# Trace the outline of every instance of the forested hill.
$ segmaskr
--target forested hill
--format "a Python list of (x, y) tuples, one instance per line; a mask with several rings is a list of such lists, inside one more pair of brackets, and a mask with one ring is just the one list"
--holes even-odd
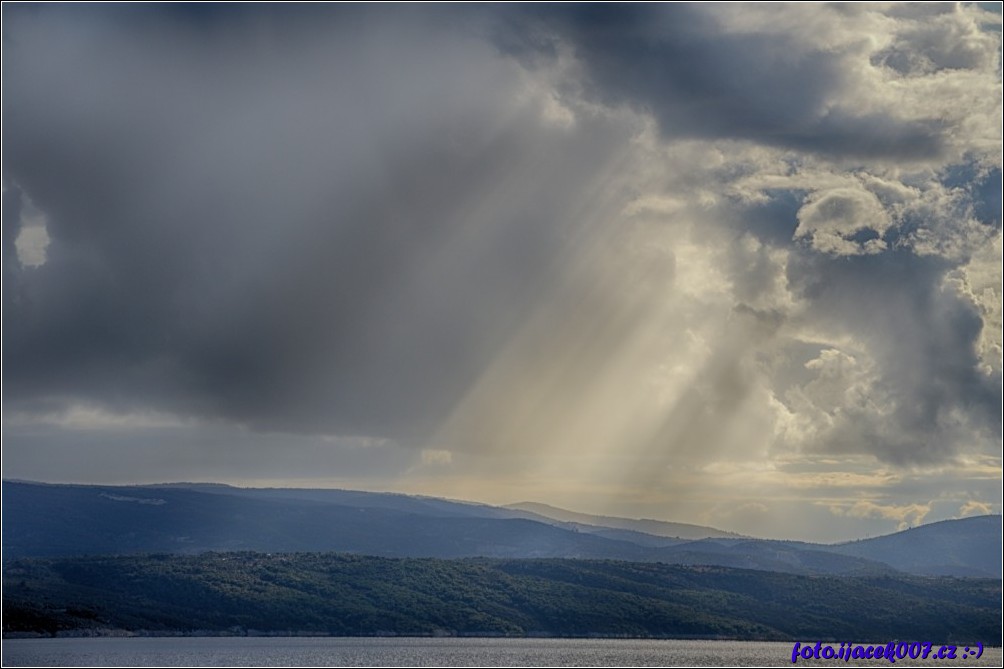
[(840, 577), (806, 576), (737, 569), (612, 561), (573, 560), (386, 558), (333, 554), (208, 553), (197, 556), (171, 555), (30, 559), (8, 562), (3, 574), (3, 626), (5, 635), (130, 632), (181, 634), (307, 633), (326, 635), (526, 635), (768, 639), (823, 639), (883, 642), (893, 639), (932, 640), (941, 643), (1001, 643), (1001, 581), (906, 576)]

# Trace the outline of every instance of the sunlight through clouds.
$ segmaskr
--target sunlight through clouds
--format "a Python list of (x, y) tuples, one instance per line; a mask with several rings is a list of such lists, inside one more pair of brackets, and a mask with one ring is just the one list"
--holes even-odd
[(503, 503), (530, 499), (586, 511), (708, 523), (748, 535), (835, 540), (919, 522), (1001, 510), (1001, 20), (976, 4), (671, 4), (626, 6), (521, 5), (407, 8), (397, 12), (366, 6), (255, 7), (218, 15), (179, 5), (136, 12), (109, 7), (4, 6), (4, 476), (41, 479), (139, 480), (312, 481)]

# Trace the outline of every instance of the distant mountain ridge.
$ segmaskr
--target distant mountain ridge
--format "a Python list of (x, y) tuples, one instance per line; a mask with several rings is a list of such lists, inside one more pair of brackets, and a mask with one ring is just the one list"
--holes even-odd
[(976, 576), (1001, 576), (1002, 554), (1002, 516), (985, 515), (953, 520), (938, 521), (892, 534), (829, 546), (828, 551), (869, 559), (877, 559), (908, 573), (931, 575)]
[(618, 517), (586, 514), (567, 510), (541, 503), (527, 502), (506, 505), (505, 508), (530, 512), (538, 516), (565, 522), (639, 532), (662, 537), (684, 539), (727, 538), (746, 538), (739, 534), (708, 527), (690, 524), (646, 519), (637, 520)]
[(239, 488), (205, 483), (128, 486), (62, 485), (7, 481), (2, 484), (3, 562), (17, 558), (158, 553), (197, 554), (208, 551), (339, 552), (390, 557), (458, 558), (463, 557), (608, 559), (690, 565), (709, 565), (791, 573), (875, 576), (903, 571), (920, 575), (982, 576), (1000, 578), (1001, 525), (999, 515), (937, 523), (906, 532), (837, 546), (754, 539), (696, 525), (587, 515), (531, 503), (505, 507), (399, 494), (330, 489)]

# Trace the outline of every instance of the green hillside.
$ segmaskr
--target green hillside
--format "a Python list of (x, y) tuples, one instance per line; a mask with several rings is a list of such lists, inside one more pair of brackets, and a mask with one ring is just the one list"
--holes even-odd
[(160, 555), (17, 560), (4, 565), (3, 634), (52, 634), (74, 630), (202, 634), (303, 632), (326, 635), (519, 635), (674, 637), (761, 639), (829, 639), (861, 642), (913, 639), (941, 642), (1001, 644), (1001, 583), (990, 579), (925, 578), (908, 576), (846, 577), (805, 576), (725, 568), (608, 561), (571, 560), (384, 558), (325, 553), (298, 554), (210, 553), (197, 556)]

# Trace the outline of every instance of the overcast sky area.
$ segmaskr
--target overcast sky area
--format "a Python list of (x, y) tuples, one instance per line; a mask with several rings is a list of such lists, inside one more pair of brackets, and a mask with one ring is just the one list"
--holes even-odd
[(586, 512), (697, 523), (764, 537), (833, 541), (881, 534), (931, 521), (1002, 511), (1001, 5), (751, 4), (734, 5), (297, 6), (3, 5), (3, 477), (57, 482), (116, 483), (183, 481), (386, 490), (498, 503), (534, 500)]

